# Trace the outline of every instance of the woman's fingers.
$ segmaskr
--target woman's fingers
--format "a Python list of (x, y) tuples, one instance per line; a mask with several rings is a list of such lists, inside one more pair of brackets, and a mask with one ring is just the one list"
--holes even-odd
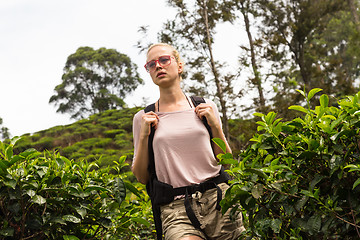
[(149, 134), (150, 132), (150, 126), (154, 126), (156, 129), (159, 118), (158, 115), (151, 111), (152, 112), (145, 113), (142, 117), (144, 128), (147, 128), (143, 130), (145, 131), (146, 130)]
[(207, 119), (208, 123), (210, 126), (216, 123), (216, 119), (215, 114), (211, 105), (209, 104), (200, 103), (195, 109), (195, 111), (199, 118), (202, 119), (205, 117)]

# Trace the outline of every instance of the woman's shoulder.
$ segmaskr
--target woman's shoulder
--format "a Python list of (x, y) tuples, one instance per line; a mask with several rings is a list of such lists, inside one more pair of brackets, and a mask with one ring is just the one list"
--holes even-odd
[(209, 104), (210, 104), (217, 109), (217, 106), (213, 100), (206, 98), (204, 98), (205, 102)]
[(139, 119), (143, 116), (142, 115), (146, 114), (145, 113), (144, 109), (139, 110), (136, 114), (135, 112), (134, 119), (134, 120)]

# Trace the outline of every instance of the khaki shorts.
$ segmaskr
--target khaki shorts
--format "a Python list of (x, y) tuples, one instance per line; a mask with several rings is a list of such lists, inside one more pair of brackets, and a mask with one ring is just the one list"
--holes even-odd
[[(187, 236), (197, 236), (205, 239), (228, 240), (234, 240), (239, 238), (241, 232), (245, 230), (242, 223), (241, 213), (235, 222), (230, 220), (229, 215), (229, 209), (223, 216), (221, 211), (215, 209), (217, 201), (217, 191), (215, 187), (214, 189), (210, 189), (203, 193), (197, 192), (192, 195), (192, 207), (195, 214), (201, 224), (201, 228), (203, 232), (195, 228), (187, 216), (184, 204), (184, 199), (178, 199), (167, 205), (161, 206), (161, 216), (163, 232), (166, 240), (177, 240)], [(223, 198), (225, 193), (229, 186), (225, 182), (218, 185), (222, 191)]]

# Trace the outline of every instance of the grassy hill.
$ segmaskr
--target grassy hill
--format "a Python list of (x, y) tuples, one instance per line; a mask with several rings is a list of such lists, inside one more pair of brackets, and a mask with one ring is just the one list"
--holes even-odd
[(39, 151), (56, 150), (62, 155), (70, 159), (78, 160), (79, 159), (84, 159), (90, 162), (96, 161), (99, 166), (106, 166), (113, 163), (114, 160), (118, 160), (120, 156), (124, 155), (128, 156), (128, 160), (132, 158), (133, 153), (132, 132), (132, 122), (133, 116), (140, 108), (131, 108), (120, 110), (109, 110), (103, 113), (93, 115), (86, 119), (80, 120), (72, 124), (60, 126), (56, 126), (49, 129), (30, 134), (23, 135), (21, 140), (19, 140), (14, 151), (20, 152), (30, 148), (34, 148)]
[[(23, 135), (21, 140), (18, 141), (15, 147), (15, 152), (19, 152), (24, 151), (29, 148), (34, 148), (39, 151), (54, 150), (58, 151), (61, 155), (73, 160), (85, 160), (89, 162), (95, 162), (101, 167), (112, 165), (114, 160), (118, 160), (120, 156), (126, 155), (129, 164), (133, 155), (132, 122), (134, 114), (142, 108), (129, 108), (121, 110), (110, 110), (97, 114), (93, 115), (86, 119), (83, 119), (69, 125), (57, 126), (31, 134), (27, 134)], [(249, 140), (253, 134), (256, 128), (255, 120), (230, 119), (229, 123), (230, 131), (230, 144), (235, 157), (238, 155), (241, 149), (245, 149), (249, 144)]]

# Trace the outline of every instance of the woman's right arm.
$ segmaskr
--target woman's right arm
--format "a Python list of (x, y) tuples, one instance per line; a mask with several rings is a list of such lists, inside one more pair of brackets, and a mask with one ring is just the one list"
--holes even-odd
[(156, 128), (158, 121), (158, 116), (153, 112), (149, 112), (141, 115), (135, 115), (133, 123), (134, 147), (134, 157), (132, 167), (132, 171), (135, 176), (139, 182), (143, 184), (147, 184), (149, 177), (148, 166), (149, 162), (148, 149), (148, 139), (151, 129), (152, 124)]

